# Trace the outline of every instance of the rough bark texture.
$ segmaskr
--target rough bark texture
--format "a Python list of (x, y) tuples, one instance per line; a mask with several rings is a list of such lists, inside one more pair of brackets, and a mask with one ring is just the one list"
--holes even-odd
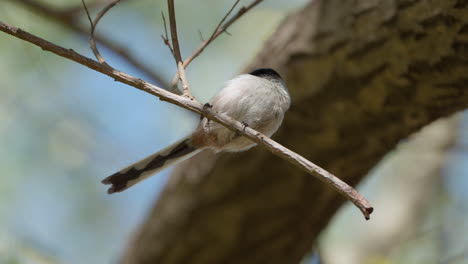
[[(468, 106), (468, 95), (465, 88), (468, 82), (468, 1), (462, 0), (361, 0), (316, 0), (285, 20), (249, 68), (268, 66), (278, 69), (288, 84), (293, 100), (293, 105), (275, 139), (337, 175), (350, 184), (357, 184), (375, 164), (401, 140), (437, 118), (462, 110)], [(317, 235), (326, 225), (343, 201), (339, 195), (312, 177), (261, 149), (257, 148), (246, 153), (225, 155), (219, 159), (213, 171), (206, 175), (196, 175), (207, 168), (191, 169), (195, 161), (188, 162), (179, 168), (129, 245), (121, 262), (142, 264), (149, 263), (179, 264), (186, 263), (298, 263), (304, 254), (309, 251)], [(357, 209), (354, 217), (362, 217)], [(376, 214), (386, 208), (376, 208)]]

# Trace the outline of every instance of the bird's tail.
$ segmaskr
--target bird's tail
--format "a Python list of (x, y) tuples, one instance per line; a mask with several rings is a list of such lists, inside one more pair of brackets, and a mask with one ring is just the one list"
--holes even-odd
[(102, 183), (111, 185), (107, 192), (110, 194), (122, 191), (134, 185), (167, 167), (173, 164), (189, 157), (197, 153), (202, 150), (194, 147), (189, 137), (181, 140), (164, 149), (141, 160), (102, 180)]

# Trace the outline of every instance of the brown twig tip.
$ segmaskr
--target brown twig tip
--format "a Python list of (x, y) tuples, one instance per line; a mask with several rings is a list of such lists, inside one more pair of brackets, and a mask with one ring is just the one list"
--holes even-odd
[(357, 200), (353, 201), (356, 206), (360, 209), (364, 216), (366, 220), (370, 220), (370, 216), (374, 210), (374, 209), (365, 198), (363, 198), (357, 191), (353, 191), (356, 193), (349, 195), (353, 198), (350, 199), (356, 198), (354, 197), (357, 196)]
[(371, 215), (374, 209), (372, 208), (374, 207), (367, 207), (369, 208), (365, 208), (365, 210), (364, 215), (366, 220), (370, 220), (370, 213)]
[(356, 206), (360, 209), (364, 216), (366, 220), (370, 220), (370, 216), (374, 210), (375, 209), (371, 206), (370, 205), (368, 201), (363, 198), (358, 194), (359, 196), (358, 201), (354, 202)]
[(371, 206), (357, 205), (359, 209), (360, 209), (363, 214), (365, 218), (365, 220), (370, 220), (370, 216), (372, 213), (374, 209)]

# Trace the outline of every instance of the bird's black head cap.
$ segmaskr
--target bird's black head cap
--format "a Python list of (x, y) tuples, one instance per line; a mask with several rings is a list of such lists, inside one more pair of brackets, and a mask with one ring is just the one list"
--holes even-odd
[(248, 73), (251, 75), (257, 76), (263, 78), (267, 78), (282, 79), (280, 75), (274, 70), (270, 68), (260, 68)]

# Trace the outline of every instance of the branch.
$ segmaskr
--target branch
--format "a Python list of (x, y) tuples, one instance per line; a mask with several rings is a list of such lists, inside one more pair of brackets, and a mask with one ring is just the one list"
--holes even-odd
[(190, 98), (194, 97), (191, 95), (188, 83), (185, 77), (185, 75), (181, 53), (178, 39), (175, 13), (174, 0), (167, 0), (168, 5), (169, 19), (171, 36), (172, 40), (172, 49), (175, 60), (177, 66), (179, 79), (181, 80), (183, 89), (182, 95)]
[(233, 17), (223, 24), (223, 23), (232, 12), (235, 7), (238, 4), (239, 0), (237, 0), (232, 7), (228, 12), (223, 18), (215, 29), (211, 36), (206, 40), (200, 44), (200, 45), (189, 57), (184, 60), (184, 68), (186, 68), (196, 57), (200, 55), (203, 50), (214, 40), (220, 35), (225, 32), (229, 27), (243, 15), (253, 8), (264, 0), (256, 0), (249, 5), (241, 8), (239, 10)]
[(159, 87), (117, 70), (109, 66), (86, 57), (76, 52), (71, 49), (67, 49), (52, 43), (20, 29), (6, 24), (0, 21), (0, 30), (6, 33), (33, 44), (57, 55), (74, 61), (96, 71), (100, 72), (111, 77), (115, 80), (121, 82), (158, 97), (163, 101), (166, 101), (204, 116), (211, 120), (218, 122), (227, 128), (240, 134), (248, 138), (267, 149), (274, 154), (286, 160), (331, 186), (335, 188), (338, 192), (354, 203), (362, 212), (366, 219), (368, 219), (373, 209), (365, 199), (350, 186), (333, 175), (299, 155), (282, 146), (266, 136), (256, 131), (249, 127), (245, 127), (241, 122), (234, 120), (226, 115), (218, 113), (207, 107), (204, 107), (196, 101), (183, 96), (176, 95)]
[[(249, 5), (248, 6), (244, 6), (238, 10), (238, 12), (230, 19), (225, 23), (223, 22), (227, 19), (239, 2), (239, 0), (236, 1), (231, 8), (218, 24), (212, 34), (207, 40), (203, 41), (200, 45), (190, 56), (185, 59), (183, 63), (183, 67), (185, 68), (197, 57), (203, 52), (206, 47), (220, 35), (225, 32), (229, 27), (243, 15), (263, 1), (264, 0), (256, 0)], [(176, 73), (173, 78), (171, 82), (171, 90), (175, 90), (178, 77), (179, 79), (178, 73)]]
[[(70, 15), (69, 9), (61, 10), (45, 6), (34, 0), (18, 0), (13, 2), (22, 4), (38, 12), (42, 13), (46, 16), (55, 21), (82, 35), (87, 36), (89, 34), (88, 30), (85, 26), (81, 25), (75, 21), (74, 16)], [(169, 84), (157, 73), (153, 71), (153, 69), (141, 62), (124, 47), (105, 37), (100, 35), (95, 35), (95, 39), (108, 49), (110, 50), (122, 58), (131, 65), (149, 77), (155, 82), (160, 84), (164, 87), (169, 87)]]
[(175, 58), (174, 51), (169, 41), (168, 35), (167, 26), (166, 20), (163, 12), (161, 12), (162, 19), (163, 21), (164, 31), (164, 35), (161, 35), (161, 39), (162, 38), (164, 43), (169, 49), (175, 60)]
[(88, 19), (90, 23), (91, 29), (89, 40), (91, 50), (92, 50), (96, 58), (99, 62), (103, 64), (107, 64), (104, 59), (101, 55), (96, 45), (95, 39), (95, 35), (94, 35), (97, 25), (102, 17), (113, 7), (121, 0), (115, 0), (111, 2), (102, 9), (96, 16), (93, 22), (93, 20), (92, 20), (86, 4), (85, 0), (81, 0), (86, 13)]
[(167, 1), (168, 5), (169, 19), (171, 36), (172, 40), (172, 46), (174, 51), (174, 55), (176, 62), (177, 63), (182, 60), (179, 43), (178, 40), (177, 29), (175, 13), (174, 0), (169, 0)]

